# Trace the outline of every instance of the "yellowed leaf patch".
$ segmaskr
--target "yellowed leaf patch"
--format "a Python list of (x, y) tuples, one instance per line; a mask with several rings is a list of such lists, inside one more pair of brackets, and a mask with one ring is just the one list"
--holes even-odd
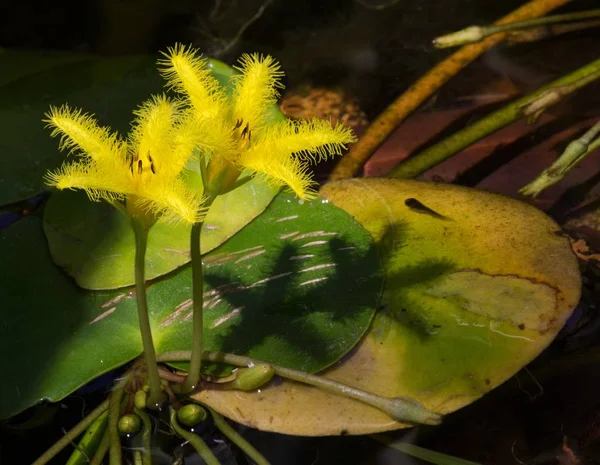
[[(326, 185), (321, 191), (322, 196), (349, 213), (369, 231), (378, 243), (386, 276), (385, 289), (380, 308), (369, 332), (353, 351), (323, 373), (326, 377), (385, 396), (406, 396), (415, 398), (434, 411), (447, 414), (469, 404), (506, 380), (539, 354), (553, 339), (579, 300), (581, 284), (578, 264), (569, 243), (552, 220), (534, 207), (497, 195), (462, 187), (414, 181), (369, 178), (346, 180)], [(200, 392), (196, 397), (235, 421), (263, 430), (299, 435), (365, 434), (405, 427), (372, 407), (293, 382), (277, 380), (254, 393), (211, 391)]]

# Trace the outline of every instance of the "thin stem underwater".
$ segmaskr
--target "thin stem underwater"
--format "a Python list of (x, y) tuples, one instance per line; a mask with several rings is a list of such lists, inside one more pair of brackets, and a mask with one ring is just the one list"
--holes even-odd
[(155, 408), (161, 404), (162, 394), (161, 385), (156, 358), (156, 354), (153, 342), (148, 310), (145, 280), (145, 255), (147, 246), (148, 228), (138, 219), (133, 216), (131, 222), (134, 230), (136, 250), (135, 253), (135, 282), (140, 332), (142, 337), (143, 347), (147, 368), (147, 376), (150, 389), (147, 403), (150, 408)]
[(553, 15), (538, 18), (499, 25), (483, 26), (471, 26), (455, 32), (438, 37), (434, 41), (434, 45), (438, 48), (443, 48), (459, 46), (480, 41), (491, 35), (506, 32), (531, 28), (569, 21), (576, 21), (600, 17), (600, 9)]
[(600, 146), (600, 122), (598, 122), (581, 137), (571, 142), (555, 162), (550, 167), (546, 169), (531, 182), (518, 191), (523, 195), (535, 197), (544, 190), (562, 180), (565, 175), (584, 158), (595, 150)]
[(32, 465), (44, 465), (48, 462), (68, 445), (70, 444), (79, 436), (101, 415), (109, 408), (109, 401), (107, 400), (97, 407), (68, 432), (33, 463)]
[(101, 465), (105, 457), (108, 452), (110, 445), (110, 438), (108, 432), (109, 431), (105, 431), (101, 441), (94, 455), (88, 465)]
[[(600, 76), (600, 58), (558, 79), (488, 115), (463, 129), (442, 140), (402, 162), (389, 172), (385, 176), (403, 179), (414, 178), (447, 159), (475, 142), (515, 121), (525, 115), (531, 114), (531, 105), (537, 102), (543, 97), (544, 101), (542, 105), (538, 105), (535, 111), (539, 112), (551, 105)], [(558, 96), (546, 101), (547, 96), (554, 91)]]
[(142, 446), (142, 450), (140, 451), (141, 461), (142, 465), (152, 465), (151, 452), (150, 454), (151, 446), (152, 424), (149, 415), (142, 409), (135, 407), (134, 412), (141, 418), (142, 422), (142, 430), (141, 434)]
[(122, 465), (122, 458), (121, 443), (118, 428), (118, 422), (121, 415), (121, 405), (127, 380), (121, 380), (115, 387), (109, 398), (109, 413), (107, 430), (109, 441), (109, 461), (110, 465)]
[(220, 431), (231, 441), (236, 445), (248, 456), (254, 461), (256, 465), (270, 465), (269, 461), (258, 452), (253, 446), (228, 424), (224, 417), (217, 412), (209, 408), (208, 409), (212, 416), (215, 424)]
[(198, 453), (207, 465), (221, 465), (220, 461), (214, 455), (211, 450), (201, 437), (191, 432), (184, 429), (178, 424), (176, 411), (171, 406), (170, 413), (170, 420), (173, 430), (181, 437), (187, 441)]

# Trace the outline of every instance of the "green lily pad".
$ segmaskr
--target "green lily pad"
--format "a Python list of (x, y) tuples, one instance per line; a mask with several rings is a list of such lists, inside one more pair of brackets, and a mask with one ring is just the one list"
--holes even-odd
[[(207, 349), (233, 352), (312, 372), (317, 371), (337, 361), (353, 347), (369, 327), (382, 287), (380, 264), (369, 234), (345, 212), (320, 199), (302, 203), (289, 194), (279, 194), (262, 215), (220, 247), (203, 257), (205, 268), (205, 341)], [(142, 346), (138, 328), (135, 297), (131, 289), (107, 292), (82, 290), (53, 263), (45, 244), (41, 221), (35, 217), (26, 217), (0, 233), (1, 274), (4, 280), (0, 292), (0, 349), (5, 355), (0, 362), (0, 370), (11, 375), (0, 380), (0, 418), (6, 418), (44, 399), (57, 401), (92, 379), (129, 361), (140, 354)], [(155, 344), (158, 352), (189, 349), (191, 336), (191, 271), (189, 265), (148, 285), (148, 299)]]
[[(127, 216), (105, 202), (91, 202), (83, 192), (64, 191), (54, 193), (48, 201), (44, 214), (44, 228), (53, 260), (75, 279), (78, 285), (86, 289), (98, 290), (124, 287), (134, 285), (134, 263), (135, 247), (133, 231)], [(278, 191), (258, 178), (254, 178), (231, 192), (216, 199), (207, 216), (201, 238), (202, 253), (206, 253), (220, 245), (264, 211)], [(159, 222), (150, 229), (148, 241), (146, 276), (150, 280), (166, 274), (190, 261), (190, 225), (185, 223), (173, 225)]]
[[(368, 178), (349, 180), (328, 184), (320, 191), (323, 196), (348, 212), (370, 232), (378, 244), (384, 262), (385, 284), (382, 306), (366, 336), (349, 356), (323, 372), (323, 376), (387, 397), (404, 396), (414, 398), (439, 414), (447, 414), (469, 404), (508, 379), (540, 353), (554, 338), (579, 300), (581, 284), (578, 263), (558, 225), (534, 207), (494, 194), (456, 186), (412, 181)], [(201, 401), (236, 421), (259, 429), (297, 435), (364, 434), (406, 427), (373, 407), (296, 383), (285, 381), (261, 389), (260, 393), (204, 391), (195, 396)]]
[[(65, 103), (95, 115), (101, 125), (105, 125), (122, 134), (129, 132), (133, 110), (151, 95), (164, 92), (164, 81), (157, 70), (156, 57), (144, 56), (132, 56), (112, 58), (58, 53), (2, 51), (0, 55), (0, 70), (9, 70), (0, 77), (0, 159), (0, 206), (14, 203), (29, 198), (47, 190), (42, 178), (46, 172), (58, 168), (65, 160), (65, 154), (58, 150), (56, 139), (51, 138), (42, 121), (51, 104), (59, 106)], [(235, 71), (222, 62), (210, 60), (209, 65), (217, 78), (224, 86)], [(274, 105), (271, 111), (272, 121), (282, 120), (283, 116)]]

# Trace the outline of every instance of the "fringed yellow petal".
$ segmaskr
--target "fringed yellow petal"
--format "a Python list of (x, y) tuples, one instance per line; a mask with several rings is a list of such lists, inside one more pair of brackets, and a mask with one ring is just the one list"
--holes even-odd
[(98, 170), (93, 164), (82, 162), (77, 162), (64, 165), (59, 170), (52, 172), (48, 172), (45, 176), (45, 181), (47, 185), (55, 187), (59, 189), (81, 189), (85, 191), (90, 199), (94, 201), (106, 200), (111, 201), (122, 199), (127, 195), (131, 193), (131, 184), (127, 177), (118, 172), (107, 172), (102, 170)]
[(290, 157), (286, 156), (259, 156), (255, 148), (251, 148), (241, 154), (237, 164), (243, 167), (265, 175), (265, 179), (274, 187), (287, 186), (301, 199), (305, 200), (314, 198), (315, 193), (312, 187), (315, 183), (312, 179), (308, 164), (294, 156)]
[(248, 123), (250, 131), (255, 132), (264, 126), (268, 107), (274, 104), (279, 96), (278, 89), (284, 86), (278, 81), (283, 75), (279, 63), (270, 56), (262, 57), (257, 54), (249, 55), (244, 53), (239, 61), (241, 66), (235, 68), (242, 72), (232, 78), (234, 84), (232, 118), (234, 122), (242, 121), (242, 128)]
[(211, 70), (207, 68), (207, 61), (200, 56), (196, 56), (197, 51), (191, 47), (187, 48), (181, 44), (177, 44), (164, 53), (165, 58), (158, 61), (161, 73), (167, 80), (167, 85), (178, 93), (184, 94), (194, 108), (197, 115), (210, 119), (224, 116), (226, 112), (226, 96), (217, 79), (213, 77)]
[(261, 132), (257, 144), (260, 148), (257, 153), (267, 157), (272, 153), (292, 155), (293, 153), (301, 159), (317, 163), (335, 155), (341, 155), (347, 144), (357, 141), (351, 128), (338, 124), (333, 128), (328, 120), (313, 119), (309, 121), (287, 121), (267, 128)]
[[(191, 112), (184, 118), (182, 118), (175, 131), (176, 151), (183, 154), (190, 149), (198, 148), (201, 154), (215, 154), (226, 158), (233, 161), (237, 154), (237, 146), (232, 129), (228, 121), (223, 119), (215, 120), (208, 120), (199, 118)], [(181, 155), (175, 154), (174, 157), (178, 157)]]
[(177, 103), (169, 101), (165, 96), (155, 96), (142, 104), (134, 113), (136, 117), (130, 137), (131, 141), (130, 156), (134, 159), (142, 158), (151, 160), (155, 171), (167, 176), (176, 176), (185, 165), (178, 162), (174, 164), (171, 155), (173, 148), (172, 134), (178, 113)]
[(84, 114), (81, 110), (71, 108), (66, 104), (60, 107), (51, 107), (50, 112), (46, 113), (47, 119), (43, 120), (49, 127), (53, 128), (51, 135), (53, 137), (61, 135), (60, 148), (64, 150), (72, 150), (80, 149), (78, 155), (90, 157), (92, 159), (97, 160), (111, 157), (122, 150), (122, 143), (115, 134), (111, 134), (107, 128), (99, 127), (93, 115)]
[(139, 198), (136, 205), (152, 213), (158, 217), (160, 221), (174, 223), (184, 221), (192, 224), (202, 220), (206, 213), (206, 209), (201, 207), (204, 199), (200, 197), (197, 193), (191, 190), (178, 178), (170, 180), (162, 180), (141, 187), (138, 192)]

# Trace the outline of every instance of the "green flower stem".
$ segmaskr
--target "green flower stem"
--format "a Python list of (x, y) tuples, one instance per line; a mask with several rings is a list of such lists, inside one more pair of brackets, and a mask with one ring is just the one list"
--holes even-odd
[(445, 48), (459, 46), (480, 41), (491, 35), (500, 33), (537, 27), (569, 21), (575, 21), (591, 19), (600, 17), (600, 8), (594, 10), (590, 10), (564, 14), (554, 15), (522, 21), (499, 25), (483, 26), (471, 26), (456, 32), (435, 38), (433, 42), (437, 48)]
[(199, 436), (180, 427), (177, 421), (175, 409), (171, 408), (170, 411), (170, 417), (171, 425), (177, 434), (190, 443), (198, 453), (207, 465), (221, 465), (221, 464), (204, 441)]
[(135, 407), (134, 412), (141, 418), (142, 422), (142, 426), (141, 439), (142, 443), (141, 458), (141, 465), (152, 465), (151, 452), (151, 441), (152, 427), (150, 419), (147, 413), (142, 409)]
[(518, 191), (522, 194), (535, 197), (544, 190), (560, 181), (570, 170), (584, 158), (600, 146), (600, 122), (598, 122), (580, 138), (573, 141), (569, 144), (561, 155), (550, 167), (545, 170), (530, 183)]
[(106, 400), (91, 412), (74, 427), (68, 432), (33, 463), (32, 465), (44, 465), (50, 461), (54, 457), (68, 445), (72, 443), (76, 438), (86, 431), (89, 426), (108, 409), (109, 401)]
[(133, 453), (133, 461), (134, 465), (144, 465), (143, 462), (142, 454), (140, 451), (136, 450), (134, 450)]
[[(204, 285), (201, 252), (201, 234), (203, 222), (198, 222), (193, 225), (191, 229), (190, 242), (190, 248), (192, 272), (193, 327), (192, 334), (192, 347), (189, 373), (184, 381), (181, 385), (180, 390), (183, 393), (191, 392), (196, 386), (200, 378), (203, 347), (203, 289)], [(215, 197), (211, 195), (204, 203), (204, 207), (209, 209), (213, 202)]]
[(90, 465), (101, 465), (104, 459), (104, 458), (108, 451), (110, 446), (110, 439), (108, 431), (105, 432), (97, 450), (89, 464)]
[(125, 388), (128, 380), (127, 377), (114, 387), (114, 389), (109, 398), (108, 417), (108, 427), (107, 429), (109, 441), (109, 461), (110, 465), (122, 465), (122, 458), (121, 443), (118, 428), (118, 424), (121, 413), (121, 406)]
[(198, 222), (193, 225), (191, 229), (191, 239), (190, 248), (192, 268), (193, 329), (192, 336), (192, 347), (189, 374), (181, 385), (181, 392), (185, 393), (190, 392), (194, 389), (200, 378), (201, 365), (203, 346), (203, 277), (200, 239), (203, 222)]
[(235, 444), (258, 465), (270, 465), (270, 463), (247, 441), (225, 421), (222, 415), (207, 407), (210, 412), (217, 427), (221, 432)]
[(151, 408), (155, 408), (161, 404), (162, 398), (161, 383), (158, 370), (149, 317), (145, 281), (145, 255), (147, 246), (148, 228), (142, 220), (132, 215), (131, 222), (134, 230), (136, 250), (135, 251), (135, 275), (136, 297), (138, 310), (139, 324), (143, 345), (144, 354), (146, 362), (148, 382), (150, 389), (147, 401), (147, 405)]
[[(276, 374), (288, 379), (313, 386), (330, 393), (347, 397), (367, 404), (382, 410), (395, 420), (417, 424), (427, 424), (436, 425), (441, 423), (441, 415), (428, 410), (415, 400), (401, 397), (391, 398), (382, 397), (326, 378), (271, 364)], [(207, 361), (225, 363), (238, 366), (248, 366), (266, 363), (248, 357), (219, 352), (205, 351), (202, 358)], [(190, 351), (175, 351), (159, 355), (158, 360), (162, 362), (190, 361), (191, 355)]]
[(105, 411), (94, 421), (81, 437), (76, 449), (73, 452), (65, 465), (80, 465), (89, 462), (89, 457), (93, 455), (97, 449), (106, 431), (106, 427), (108, 419), (108, 412)]
[(600, 78), (600, 58), (571, 73), (510, 104), (447, 138), (401, 163), (386, 175), (395, 178), (413, 178), (419, 175), (477, 141), (519, 119), (524, 112), (523, 108), (534, 103), (538, 99), (547, 96), (549, 91), (554, 90), (560, 93), (558, 88), (570, 92), (579, 87), (579, 82), (589, 83), (592, 75)]

